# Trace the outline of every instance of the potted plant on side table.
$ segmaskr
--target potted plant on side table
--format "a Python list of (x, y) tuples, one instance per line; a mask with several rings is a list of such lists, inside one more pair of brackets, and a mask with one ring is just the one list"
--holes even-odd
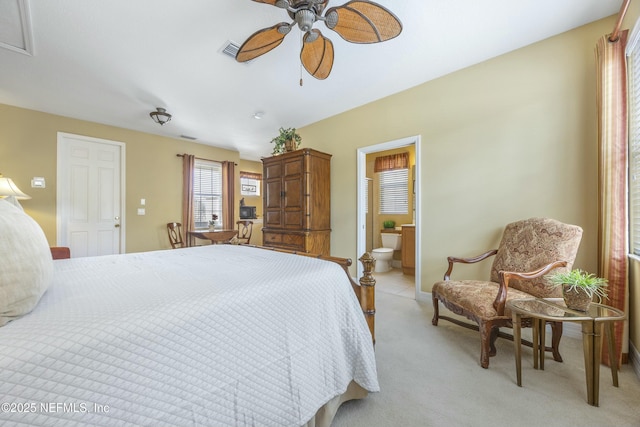
[(209, 222), (209, 230), (211, 231), (215, 231), (219, 224), (218, 221), (218, 215), (216, 214), (212, 214), (211, 217), (212, 218)]
[(289, 128), (285, 129), (281, 127), (279, 130), (279, 135), (273, 138), (270, 142), (275, 144), (272, 153), (274, 155), (296, 150), (300, 145), (302, 140), (299, 134), (297, 134), (295, 128)]
[(580, 269), (576, 269), (569, 271), (552, 273), (546, 276), (552, 286), (556, 287), (561, 286), (565, 305), (569, 308), (580, 311), (587, 311), (593, 299), (594, 295), (597, 296), (599, 301), (607, 297), (607, 280), (586, 272)]

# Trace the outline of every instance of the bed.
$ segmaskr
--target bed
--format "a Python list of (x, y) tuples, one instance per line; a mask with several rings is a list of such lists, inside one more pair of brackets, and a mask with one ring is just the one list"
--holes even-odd
[[(365, 306), (367, 297), (350, 281), (341, 262), (239, 245), (214, 245), (172, 250), (52, 261), (51, 281), (33, 308), (11, 319), (4, 310), (6, 324), (0, 328), (0, 421), (1, 425), (203, 426), (328, 426), (342, 401), (362, 397), (379, 390), (372, 340), (373, 308)], [(17, 215), (0, 202), (0, 255), (10, 239)], [(19, 234), (23, 236), (26, 228), (22, 224)], [(0, 269), (0, 280), (8, 274)]]

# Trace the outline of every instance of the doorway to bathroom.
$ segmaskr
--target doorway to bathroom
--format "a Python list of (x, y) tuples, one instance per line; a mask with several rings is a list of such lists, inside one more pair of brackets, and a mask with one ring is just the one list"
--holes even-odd
[[(401, 244), (402, 250), (396, 251), (393, 258), (389, 260), (392, 268), (391, 273), (378, 273), (379, 280), (384, 280), (388, 277), (395, 282), (399, 281), (403, 283), (413, 282), (413, 297), (417, 299), (420, 294), (420, 242), (421, 238), (420, 233), (420, 178), (421, 174), (420, 161), (420, 135), (359, 148), (357, 152), (357, 167), (358, 185), (357, 194), (358, 226), (357, 247), (358, 253), (370, 252), (374, 249), (382, 247), (381, 238), (384, 228), (384, 221), (395, 221), (393, 229), (389, 228), (386, 232), (405, 234), (410, 231), (409, 238), (405, 238), (404, 246)], [(406, 170), (408, 182), (407, 211), (394, 216), (380, 214), (379, 187), (379, 178), (374, 175), (372, 163), (376, 157), (392, 156), (407, 152), (409, 160)], [(411, 256), (411, 262), (405, 259), (407, 254)], [(363, 272), (359, 271), (357, 275), (361, 276)]]

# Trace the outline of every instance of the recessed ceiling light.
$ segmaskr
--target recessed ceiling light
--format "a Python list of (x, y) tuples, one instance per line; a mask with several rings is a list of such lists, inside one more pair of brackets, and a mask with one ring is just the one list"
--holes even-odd
[(254, 112), (253, 118), (258, 120), (262, 119), (263, 115), (264, 117), (264, 112), (256, 112), (255, 114)]

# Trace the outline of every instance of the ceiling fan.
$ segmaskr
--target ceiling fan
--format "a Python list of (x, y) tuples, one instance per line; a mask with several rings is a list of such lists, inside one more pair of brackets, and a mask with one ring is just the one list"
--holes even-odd
[(244, 42), (237, 53), (236, 58), (237, 62), (246, 62), (258, 57), (277, 47), (296, 24), (304, 33), (300, 55), (301, 63), (309, 74), (318, 79), (326, 79), (331, 71), (334, 59), (333, 43), (318, 30), (313, 28), (315, 21), (323, 21), (328, 28), (336, 32), (346, 41), (361, 44), (382, 42), (397, 37), (402, 30), (402, 24), (394, 14), (382, 6), (367, 0), (358, 0), (350, 1), (341, 6), (329, 8), (324, 15), (322, 14), (329, 0), (252, 0), (256, 2), (269, 4), (286, 10), (294, 21), (290, 23), (282, 22), (270, 27), (257, 31)]

